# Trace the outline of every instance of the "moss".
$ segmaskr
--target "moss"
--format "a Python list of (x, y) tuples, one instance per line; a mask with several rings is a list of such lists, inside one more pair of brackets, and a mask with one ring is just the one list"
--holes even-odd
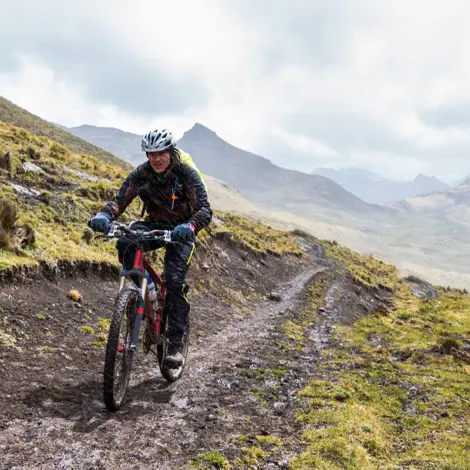
[[(253, 437), (245, 436), (236, 439), (236, 443), (242, 444), (237, 453), (239, 456), (234, 459), (232, 463), (235, 468), (240, 469), (263, 468), (271, 461), (273, 457), (278, 455), (283, 445), (281, 439), (272, 435), (258, 435)], [(250, 442), (253, 445), (245, 445)]]
[(263, 435), (261, 436), (257, 436), (256, 439), (259, 444), (264, 445), (271, 445), (277, 447), (282, 447), (282, 441), (278, 437), (270, 435)]
[(14, 346), (16, 342), (16, 338), (10, 333), (6, 331), (0, 326), (0, 348), (5, 348)]
[(222, 454), (217, 451), (209, 451), (199, 455), (196, 459), (191, 461), (191, 468), (203, 470), (216, 469), (229, 470), (231, 467), (228, 461)]
[(98, 328), (103, 331), (108, 332), (110, 327), (111, 321), (111, 319), (100, 317), (97, 323)]
[(91, 326), (87, 325), (83, 325), (78, 327), (77, 326), (77, 330), (81, 332), (94, 335), (95, 334), (95, 330)]
[(283, 325), (284, 332), (287, 337), (292, 340), (296, 343), (302, 345), (306, 342), (306, 338), (304, 334), (304, 328), (300, 325), (297, 324), (290, 320), (287, 320)]

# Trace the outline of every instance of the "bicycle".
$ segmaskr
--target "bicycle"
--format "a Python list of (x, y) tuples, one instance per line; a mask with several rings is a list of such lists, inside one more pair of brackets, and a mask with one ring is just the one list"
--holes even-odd
[[(161, 374), (168, 382), (174, 382), (180, 378), (185, 366), (188, 352), (189, 334), (189, 322), (183, 337), (183, 365), (177, 368), (171, 368), (165, 364), (167, 323), (164, 311), (166, 292), (164, 277), (154, 270), (145, 256), (142, 245), (145, 241), (158, 240), (162, 242), (162, 246), (169, 243), (179, 243), (171, 240), (172, 231), (168, 230), (133, 230), (124, 224), (112, 223), (107, 234), (99, 237), (110, 239), (123, 239), (132, 240), (137, 246), (134, 262), (133, 269), (128, 271), (121, 270), (119, 289), (115, 302), (114, 309), (107, 340), (103, 378), (103, 392), (104, 402), (108, 410), (113, 411), (119, 410), (126, 396), (135, 354), (138, 344), (142, 322), (145, 321), (145, 330), (143, 336), (143, 350), (147, 354), (151, 351), (156, 355)], [(148, 281), (145, 271), (149, 273), (155, 285), (157, 297), (153, 305), (150, 299), (148, 289)], [(120, 333), (124, 326), (123, 344), (120, 344)], [(133, 282), (137, 277), (140, 281), (138, 286)], [(126, 287), (126, 280), (131, 282)], [(151, 350), (154, 345), (156, 351)]]

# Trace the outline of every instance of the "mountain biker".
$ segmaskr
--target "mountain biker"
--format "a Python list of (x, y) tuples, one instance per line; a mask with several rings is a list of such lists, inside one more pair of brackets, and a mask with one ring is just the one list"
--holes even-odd
[[(195, 238), (198, 231), (209, 224), (212, 217), (212, 213), (204, 183), (199, 172), (188, 155), (176, 147), (172, 133), (165, 129), (157, 129), (149, 132), (143, 137), (141, 147), (146, 154), (148, 160), (136, 168), (129, 174), (112, 200), (102, 207), (101, 211), (89, 220), (89, 225), (93, 230), (107, 233), (112, 221), (120, 216), (135, 197), (139, 196), (143, 202), (147, 215), (144, 221), (135, 222), (131, 227), (147, 230), (166, 229), (173, 230), (172, 239), (181, 243), (167, 245), (164, 263), (164, 274), (167, 290), (165, 310), (168, 321), (168, 347), (165, 360), (170, 367), (177, 367), (183, 364), (182, 338), (188, 321), (190, 305), (186, 295), (189, 289), (186, 279), (187, 272), (195, 249)], [(119, 260), (127, 271), (132, 269), (136, 251), (135, 245), (120, 239), (117, 246)], [(161, 242), (146, 242), (144, 252), (162, 247)]]

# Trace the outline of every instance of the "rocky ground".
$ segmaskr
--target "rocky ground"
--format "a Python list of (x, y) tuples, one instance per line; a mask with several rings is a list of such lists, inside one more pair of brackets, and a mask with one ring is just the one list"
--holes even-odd
[[(6, 329), (16, 342), (9, 347), (0, 349), (0, 365), (2, 372), (0, 403), (0, 469), (89, 469), (110, 468), (133, 469), (224, 468), (223, 454), (233, 462), (232, 468), (286, 468), (290, 460), (302, 450), (298, 425), (293, 417), (297, 392), (314, 376), (321, 350), (327, 346), (337, 322), (349, 322), (385, 301), (387, 297), (365, 292), (337, 273), (330, 261), (324, 260), (322, 248), (308, 240), (301, 241), (307, 254), (303, 257), (258, 257), (230, 246), (219, 240), (210, 253), (201, 253), (191, 272), (192, 298), (192, 331), (189, 360), (183, 378), (169, 385), (159, 374), (154, 355), (137, 354), (127, 401), (119, 412), (111, 413), (104, 409), (102, 398), (102, 371), (107, 321), (111, 317), (117, 279), (103, 279), (92, 275), (47, 280), (39, 279), (2, 286), (0, 296), (1, 318)], [(312, 314), (312, 296), (321, 300), (313, 314), (318, 316), (305, 333), (290, 328), (291, 321)], [(67, 294), (76, 288), (83, 296), (80, 302), (73, 301)], [(274, 436), (282, 437), (282, 449), (278, 442)], [(259, 454), (260, 443), (264, 446), (263, 456)]]

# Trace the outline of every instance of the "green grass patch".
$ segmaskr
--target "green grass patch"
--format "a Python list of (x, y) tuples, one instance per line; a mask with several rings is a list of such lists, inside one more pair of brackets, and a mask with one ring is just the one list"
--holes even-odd
[(220, 211), (216, 211), (215, 215), (224, 223), (220, 225), (213, 225), (212, 232), (215, 235), (227, 237), (238, 245), (255, 253), (272, 254), (279, 256), (291, 254), (291, 255), (302, 256), (303, 252), (296, 241), (294, 236), (290, 233), (275, 229), (267, 225), (255, 222), (243, 217)]
[(209, 451), (202, 454), (200, 454), (197, 458), (192, 460), (190, 464), (190, 468), (202, 470), (218, 469), (227, 470), (231, 468), (228, 461), (220, 452), (216, 451)]
[(366, 286), (378, 288), (382, 287), (388, 289), (393, 290), (396, 286), (398, 280), (396, 268), (394, 265), (384, 262), (372, 256), (365, 256), (351, 249), (344, 247), (333, 241), (321, 240), (327, 257), (335, 259), (343, 263), (351, 277), (360, 283)]
[(304, 290), (302, 294), (303, 300), (302, 307), (294, 319), (286, 320), (283, 324), (284, 332), (289, 341), (280, 345), (284, 349), (290, 349), (301, 350), (308, 340), (306, 333), (308, 328), (316, 318), (318, 309), (324, 305), (324, 299), (330, 285), (331, 279), (329, 274), (319, 273), (309, 285)]
[[(352, 325), (338, 328), (338, 334), (344, 345), (322, 352), (328, 359), (319, 363), (318, 375), (323, 380), (313, 380), (298, 394), (296, 419), (304, 428), (302, 438), (306, 449), (291, 461), (290, 468), (361, 469), (388, 468), (453, 469), (468, 468), (468, 456), (470, 441), (470, 356), (466, 353), (470, 328), (470, 298), (456, 290), (444, 292), (439, 298), (427, 301), (415, 298), (406, 279), (396, 283), (395, 306), (386, 314), (369, 315)], [(404, 319), (403, 312), (409, 312), (411, 316)]]

